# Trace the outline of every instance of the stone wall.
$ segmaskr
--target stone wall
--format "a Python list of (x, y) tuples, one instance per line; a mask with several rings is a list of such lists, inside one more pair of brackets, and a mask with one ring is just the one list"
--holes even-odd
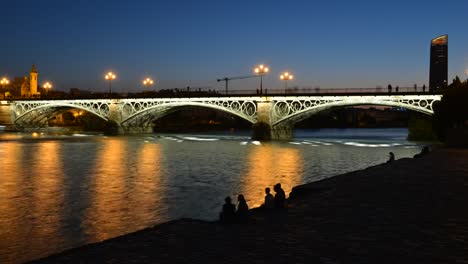
[(6, 129), (14, 129), (14, 128), (11, 116), (11, 109), (9, 104), (5, 101), (0, 101), (0, 125), (6, 127)]

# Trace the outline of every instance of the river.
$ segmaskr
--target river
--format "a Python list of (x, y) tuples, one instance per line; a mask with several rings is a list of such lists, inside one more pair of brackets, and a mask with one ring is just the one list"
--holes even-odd
[(407, 129), (320, 129), (316, 130), (298, 130), (292, 140), (263, 143), (250, 140), (248, 133), (217, 133), (201, 135), (154, 134), (150, 135), (109, 137), (101, 135), (74, 134), (70, 135), (53, 135), (25, 133), (0, 133), (0, 263), (19, 263), (48, 255), (88, 243), (100, 241), (174, 219), (186, 217), (215, 221), (227, 194), (234, 198), (243, 193), (250, 207), (260, 206), (264, 196), (264, 189), (280, 182), (288, 195), (293, 186), (372, 166), (387, 161), (389, 151), (395, 152), (396, 158), (411, 157), (420, 151), (421, 144), (406, 141)]

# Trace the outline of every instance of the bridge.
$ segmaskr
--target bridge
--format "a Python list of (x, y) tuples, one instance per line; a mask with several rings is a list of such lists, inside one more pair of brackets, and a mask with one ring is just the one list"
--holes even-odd
[(374, 105), (404, 108), (430, 115), (434, 113), (433, 106), (435, 102), (441, 100), (442, 95), (438, 94), (418, 93), (405, 93), (393, 94), (384, 92), (337, 93), (295, 94), (241, 95), (224, 95), (204, 97), (158, 98), (76, 99), (48, 100), (19, 100), (3, 101), (3, 105), (8, 105), (11, 123), (17, 130), (24, 131), (46, 127), (50, 119), (62, 111), (69, 109), (79, 109), (91, 113), (108, 122), (114, 124), (119, 134), (153, 133), (153, 121), (187, 106), (194, 106), (205, 107), (229, 113), (245, 120), (253, 124), (261, 122), (268, 124), (271, 130), (271, 139), (286, 139), (292, 137), (295, 124), (321, 111), (342, 107), (364, 105)]

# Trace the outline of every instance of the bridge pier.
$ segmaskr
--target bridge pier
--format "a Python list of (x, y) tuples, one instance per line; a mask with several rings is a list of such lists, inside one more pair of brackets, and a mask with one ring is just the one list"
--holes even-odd
[(271, 138), (277, 140), (287, 140), (292, 138), (294, 133), (294, 127), (292, 126), (283, 125), (279, 126), (274, 126), (271, 131)]
[(252, 126), (253, 132), (252, 139), (257, 140), (284, 140), (289, 139), (293, 137), (293, 131), (294, 127), (289, 124), (285, 124), (274, 126), (271, 125), (271, 111), (273, 104), (268, 98), (267, 101), (257, 102), (257, 122)]
[(153, 129), (153, 127), (125, 127), (121, 126), (121, 134), (150, 134), (154, 132)]

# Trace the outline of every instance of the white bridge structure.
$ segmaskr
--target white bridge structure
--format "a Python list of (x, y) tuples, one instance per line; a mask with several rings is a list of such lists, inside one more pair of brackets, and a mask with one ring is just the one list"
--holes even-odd
[(297, 96), (293, 95), (251, 96), (234, 96), (175, 98), (104, 99), (48, 100), (15, 100), (8, 102), (10, 111), (11, 122), (17, 130), (29, 130), (47, 127), (48, 121), (56, 115), (70, 109), (79, 109), (94, 114), (105, 121), (110, 122), (115, 126), (120, 134), (153, 133), (153, 122), (159, 118), (188, 106), (206, 107), (226, 112), (246, 120), (252, 124), (263, 122), (269, 125), (271, 130), (271, 138), (276, 139), (286, 139), (292, 137), (295, 124), (321, 111), (342, 107), (362, 105), (375, 105), (405, 108), (430, 115), (434, 113), (433, 108), (434, 103), (441, 100), (442, 95), (430, 94), (380, 94), (370, 95), (351, 94), (347, 95), (305, 95)]

